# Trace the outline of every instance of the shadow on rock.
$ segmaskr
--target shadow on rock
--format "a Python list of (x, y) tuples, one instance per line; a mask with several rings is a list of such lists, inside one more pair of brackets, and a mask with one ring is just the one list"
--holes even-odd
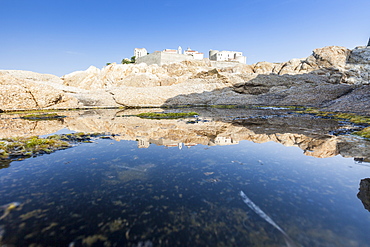
[(358, 192), (357, 196), (362, 202), (364, 206), (364, 208), (370, 211), (370, 178), (364, 178), (366, 179), (362, 179), (360, 183), (359, 194)]
[[(329, 107), (336, 102), (339, 108), (340, 99), (346, 96), (351, 99), (355, 99), (359, 96), (364, 95), (363, 90), (354, 90), (357, 86), (347, 84), (329, 83), (328, 79), (324, 76), (313, 73), (290, 75), (279, 75), (275, 74), (265, 75), (258, 75), (253, 78), (240, 83), (233, 84), (229, 83), (230, 86), (200, 93), (181, 94), (166, 100), (163, 106), (190, 105), (237, 105), (241, 106), (250, 105), (281, 106), (309, 106), (322, 108)], [(341, 105), (344, 111), (350, 111), (364, 114), (364, 104), (362, 100), (351, 100), (351, 107), (345, 107), (343, 103)]]

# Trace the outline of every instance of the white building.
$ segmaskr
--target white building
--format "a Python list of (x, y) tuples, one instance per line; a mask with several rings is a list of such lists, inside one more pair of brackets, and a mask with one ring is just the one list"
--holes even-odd
[(166, 49), (161, 52), (167, 53), (174, 54), (182, 54), (182, 49), (180, 45), (177, 50), (173, 49)]
[[(177, 50), (175, 49), (165, 49), (161, 52), (168, 54), (182, 54), (190, 56), (194, 56), (192, 57), (197, 60), (201, 60), (204, 58), (204, 54), (197, 51), (193, 50), (189, 48), (183, 52), (183, 51), (180, 45)], [(134, 56), (136, 56), (136, 58), (142, 57), (147, 55), (147, 50), (144, 48), (135, 48), (134, 52)]]
[(139, 148), (149, 148), (150, 144), (150, 142), (142, 139), (140, 139), (137, 141), (138, 147)]
[(222, 137), (219, 136), (215, 138), (214, 143), (217, 145), (232, 145), (239, 144), (239, 142), (238, 141), (234, 141), (232, 138)]
[[(137, 64), (142, 63), (146, 63), (147, 65), (156, 64), (160, 66), (165, 65), (163, 64), (179, 63), (183, 61), (190, 60), (202, 60), (204, 55), (198, 51), (192, 50), (189, 48), (183, 52), (183, 51), (180, 45), (177, 50), (175, 49), (166, 49), (162, 51), (157, 51), (147, 55), (143, 56), (136, 57), (136, 62)], [(137, 49), (136, 47), (135, 51), (135, 53)]]
[(247, 57), (243, 56), (242, 52), (230, 51), (226, 51), (210, 50), (209, 53), (209, 59), (212, 61), (222, 61), (233, 62), (246, 63), (246, 58)]
[(134, 55), (136, 59), (140, 57), (146, 56), (148, 54), (146, 49), (144, 48), (135, 48), (134, 51)]
[(195, 60), (202, 60), (204, 58), (204, 54), (197, 51), (193, 50), (189, 48), (188, 49), (184, 51), (185, 56), (186, 55), (190, 55), (193, 56)]

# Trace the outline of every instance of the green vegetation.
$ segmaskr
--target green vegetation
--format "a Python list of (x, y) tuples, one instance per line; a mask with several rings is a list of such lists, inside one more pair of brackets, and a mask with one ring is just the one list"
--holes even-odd
[(362, 131), (353, 132), (352, 134), (363, 137), (369, 139), (370, 139), (370, 127), (368, 127), (361, 130)]
[(327, 117), (338, 120), (344, 120), (357, 124), (370, 124), (370, 117), (368, 116), (357, 115), (352, 113), (348, 113), (332, 112), (321, 111), (315, 108), (306, 108), (305, 110), (295, 111), (298, 113), (305, 113), (312, 114), (316, 116)]
[[(28, 110), (12, 111), (7, 111), (6, 114), (36, 114), (34, 115), (38, 114), (38, 115), (50, 112), (53, 113), (60, 111), (66, 111), (65, 109), (61, 110), (49, 109), (45, 109), (41, 110)], [(76, 110), (74, 109), (68, 109), (68, 111), (72, 110)]]
[(192, 105), (190, 104), (186, 105), (182, 105), (178, 104), (180, 105), (167, 105), (167, 106), (165, 105), (161, 106), (161, 108), (170, 109), (188, 108), (203, 107), (208, 107), (211, 105)]
[(109, 107), (103, 106), (98, 107), (94, 106), (89, 106), (91, 107), (73, 108), (53, 109), (41, 109), (23, 110), (19, 110), (13, 111), (15, 110), (3, 111), (7, 114), (35, 114), (39, 115), (45, 113), (52, 112), (50, 113), (61, 112), (81, 111), (83, 111), (91, 109), (125, 109), (128, 107), (120, 106)]
[(34, 113), (36, 114), (30, 114), (20, 117), (20, 118), (29, 120), (33, 121), (50, 120), (55, 120), (60, 119), (65, 117), (67, 116), (62, 116), (57, 114), (57, 113), (40, 114)]
[(131, 64), (136, 62), (136, 56), (132, 56), (131, 59), (126, 58), (122, 59), (121, 64)]
[(73, 143), (84, 142), (91, 142), (91, 138), (95, 137), (106, 138), (108, 137), (102, 134), (96, 133), (81, 133), (66, 134), (58, 135), (54, 135), (43, 138), (37, 136), (27, 137), (23, 137), (7, 138), (0, 140), (0, 160), (5, 160), (22, 159), (43, 154), (51, 153), (53, 152), (71, 147)]
[(370, 124), (370, 117), (346, 113), (335, 113), (333, 114), (334, 118), (341, 119), (345, 119), (351, 122), (358, 124)]
[(131, 61), (129, 59), (125, 58), (126, 59), (122, 59), (121, 64), (131, 64)]
[[(306, 109), (295, 112), (304, 114), (306, 113), (321, 117), (328, 118), (340, 121), (345, 121), (350, 122), (355, 124), (359, 124), (363, 126), (369, 126), (370, 124), (370, 117), (368, 116), (357, 115), (352, 113), (331, 112), (321, 111), (315, 108), (306, 108)], [(351, 134), (355, 135), (369, 139), (370, 139), (370, 126), (359, 131), (354, 132)]]
[(188, 117), (192, 117), (199, 114), (195, 112), (181, 113), (154, 113), (151, 112), (147, 113), (141, 113), (136, 116), (143, 118), (156, 119), (174, 119)]
[(236, 105), (211, 105), (211, 108), (216, 108), (227, 109), (231, 109), (238, 108), (238, 106)]
[(95, 137), (105, 138), (106, 136), (102, 134), (98, 133), (87, 133), (80, 132), (76, 133), (66, 134), (59, 135), (55, 135), (49, 136), (46, 138), (51, 139), (55, 139), (70, 142), (68, 143), (87, 142), (91, 142), (91, 138), (97, 138)]
[(15, 157), (30, 157), (36, 155), (53, 152), (61, 149), (65, 149), (71, 146), (68, 142), (51, 138), (42, 138), (35, 136), (31, 137), (23, 137), (9, 138), (0, 140), (0, 159), (11, 159)]
[(263, 109), (268, 108), (266, 109), (270, 108), (274, 108), (283, 110), (285, 109), (294, 110), (305, 109), (305, 107), (297, 106), (273, 106), (275, 105), (265, 106), (260, 105), (258, 106), (254, 106), (251, 108), (261, 108)]

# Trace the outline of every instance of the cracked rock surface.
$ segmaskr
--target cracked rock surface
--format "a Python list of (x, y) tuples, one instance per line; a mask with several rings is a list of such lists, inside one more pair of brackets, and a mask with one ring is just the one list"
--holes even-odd
[(31, 79), (22, 78), (16, 77), (10, 73), (2, 72), (0, 70), (0, 83), (1, 87), (0, 100), (0, 110), (13, 109), (15, 110), (20, 109), (43, 109), (52, 106), (67, 106), (65, 107), (75, 106), (77, 102), (74, 98), (66, 95), (63, 91), (56, 89), (52, 86), (50, 81), (50, 85), (43, 83), (39, 83)]

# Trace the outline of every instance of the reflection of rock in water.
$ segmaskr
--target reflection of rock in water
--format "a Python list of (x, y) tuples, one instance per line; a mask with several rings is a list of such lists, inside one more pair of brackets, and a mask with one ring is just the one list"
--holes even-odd
[(366, 163), (370, 163), (370, 158), (354, 158), (354, 161), (359, 164)]
[[(5, 138), (17, 136), (32, 136), (53, 133), (62, 129), (67, 129), (79, 132), (88, 132), (111, 133), (115, 140), (138, 140), (138, 148), (149, 148), (150, 144), (163, 145), (167, 147), (176, 147), (180, 148), (193, 146), (198, 144), (211, 146), (216, 145), (233, 145), (245, 140), (261, 143), (272, 141), (288, 146), (295, 146), (301, 148), (306, 155), (323, 158), (335, 156), (339, 154), (345, 157), (363, 158), (365, 160), (370, 160), (369, 141), (351, 136), (346, 135), (334, 136), (330, 134), (344, 128), (337, 120), (315, 118), (309, 115), (299, 115), (286, 111), (246, 109), (224, 109), (206, 108), (188, 109), (183, 111), (196, 111), (200, 113), (202, 119), (207, 119), (207, 121), (200, 121), (190, 125), (186, 119), (180, 120), (164, 120), (143, 119), (133, 116), (143, 112), (158, 112), (164, 109), (152, 109), (106, 110), (74, 111), (58, 112), (66, 116), (62, 122), (58, 121), (40, 121), (36, 123), (21, 118), (22, 114), (0, 115), (0, 126), (4, 126), (0, 131), (0, 138)], [(170, 112), (179, 110), (166, 110)]]
[(370, 211), (370, 178), (364, 178), (366, 179), (362, 179), (360, 183), (359, 194), (358, 192), (357, 196), (362, 202), (366, 210)]
[(7, 168), (10, 166), (11, 161), (9, 160), (2, 160), (0, 164), (0, 169)]

